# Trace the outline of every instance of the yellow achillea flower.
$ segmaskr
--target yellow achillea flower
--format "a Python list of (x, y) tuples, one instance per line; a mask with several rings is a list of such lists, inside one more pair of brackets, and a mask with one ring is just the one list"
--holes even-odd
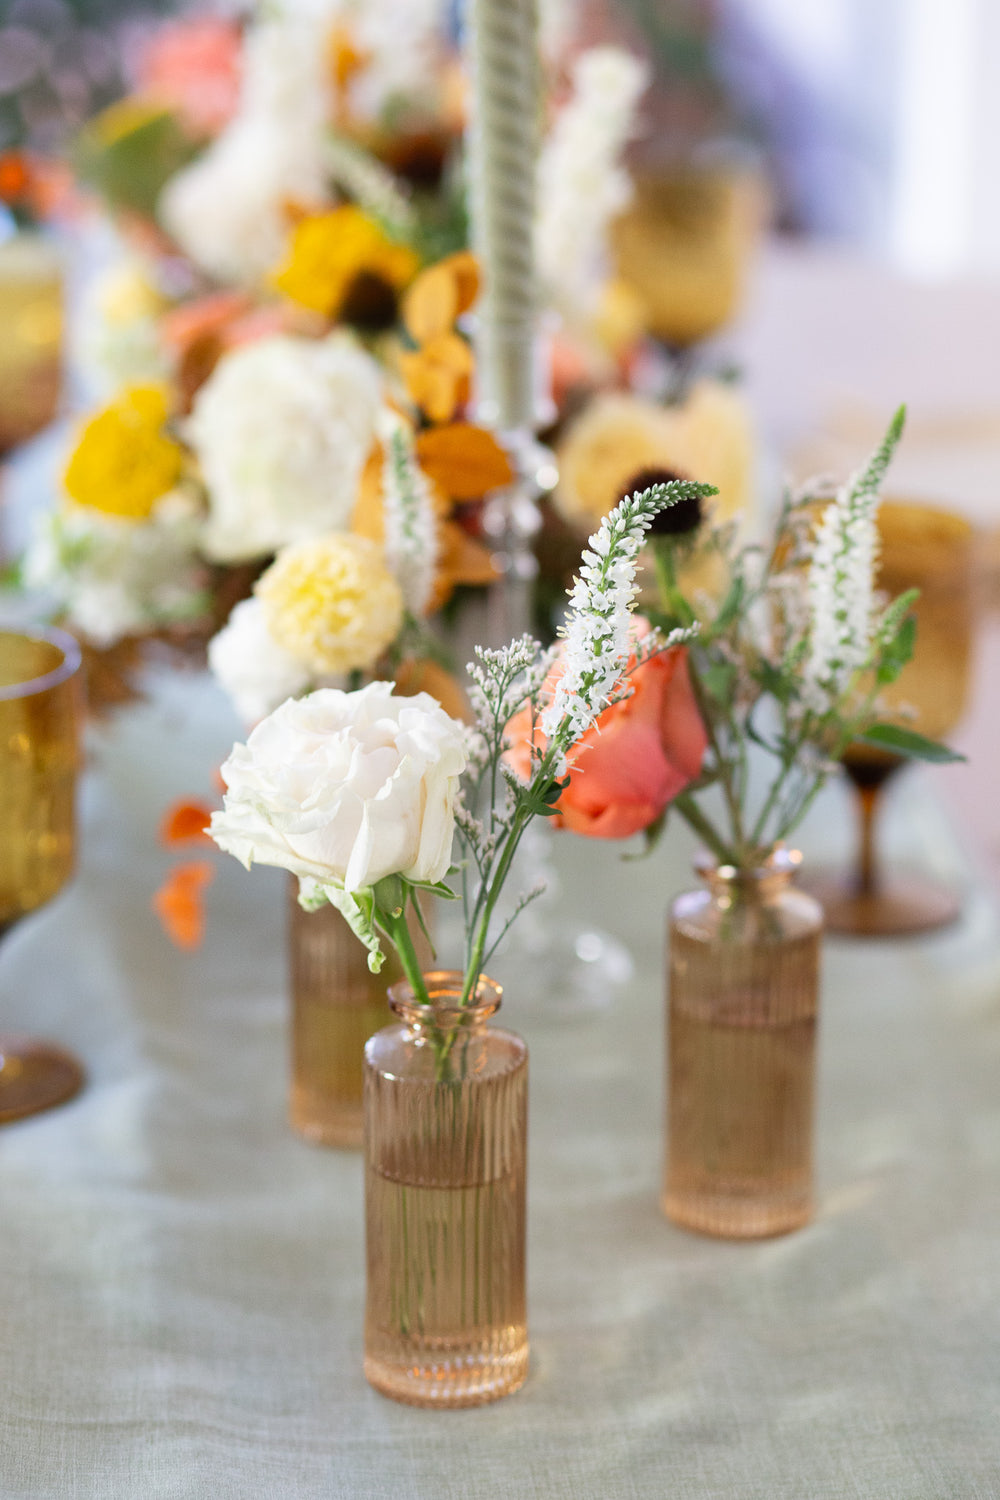
[(322, 214), (304, 218), (295, 227), (286, 261), (273, 275), (274, 284), (296, 303), (332, 318), (339, 314), (352, 288), (362, 276), (372, 277), (396, 291), (402, 290), (417, 272), (418, 258), (412, 250), (389, 240), (377, 224), (356, 207), (347, 205)]
[(382, 549), (370, 539), (349, 533), (338, 533), (285, 548), (256, 584), (255, 592), (262, 602), (269, 630), (274, 639), (318, 674), (343, 673), (372, 666), (397, 635), (402, 624), (404, 607), (400, 587), (384, 563)]
[(78, 504), (126, 520), (139, 521), (147, 518), (160, 498), (174, 487), (183, 471), (184, 449), (163, 431), (169, 409), (164, 391), (156, 386), (125, 387), (115, 401), (86, 423), (64, 474), (64, 486), (69, 497)]

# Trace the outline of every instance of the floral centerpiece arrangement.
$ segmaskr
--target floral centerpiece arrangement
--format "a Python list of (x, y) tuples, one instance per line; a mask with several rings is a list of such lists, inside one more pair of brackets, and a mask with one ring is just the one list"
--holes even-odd
[[(450, 716), (427, 693), (404, 699), (379, 680), (352, 692), (328, 688), (286, 702), (262, 721), (224, 764), (225, 806), (212, 820), (211, 837), (243, 862), (278, 865), (299, 877), (302, 903), (337, 907), (367, 950), (370, 969), (381, 969), (386, 942), (396, 951), (405, 979), (390, 993), (401, 1024), (377, 1034), (366, 1048), (366, 1145), (369, 1215), (369, 1288), (366, 1374), (385, 1393), (419, 1404), (472, 1405), (518, 1387), (527, 1371), (527, 1336), (524, 1315), (524, 1119), (526, 1053), (520, 1039), (486, 1025), (500, 998), (486, 971), (497, 945), (533, 892), (524, 892), (511, 915), (500, 921), (497, 907), (524, 832), (535, 817), (551, 817), (571, 775), (586, 775), (585, 738), (665, 656), (676, 663), (691, 632), (658, 633), (634, 628), (635, 567), (642, 540), (660, 509), (711, 494), (710, 487), (678, 480), (624, 499), (593, 536), (570, 601), (556, 680), (555, 653), (527, 637), (499, 650), (479, 649), (472, 671), (475, 729)], [(462, 900), (466, 944), (461, 968), (428, 971), (415, 951), (423, 923), (422, 896)], [(509, 724), (527, 713), (530, 727), (528, 758), (513, 760)]]
[[(897, 755), (940, 762), (958, 757), (909, 728), (880, 696), (898, 678), (914, 650), (916, 590), (885, 600), (877, 591), (879, 489), (905, 423), (900, 409), (875, 455), (829, 500), (812, 490), (786, 496), (767, 544), (739, 542), (731, 525), (705, 526), (698, 504), (668, 510), (650, 545), (659, 586), (659, 607), (646, 610), (662, 629), (692, 631), (685, 671), (705, 739), (701, 771), (673, 797), (668, 814), (686, 819), (706, 851), (697, 864), (707, 888), (681, 897), (674, 905), (670, 936), (669, 1115), (663, 1206), (672, 1220), (704, 1232), (741, 1238), (784, 1232), (805, 1223), (812, 1214), (811, 1138), (819, 943), (823, 916), (816, 902), (791, 884), (800, 857), (785, 846), (848, 748), (860, 742)], [(697, 563), (710, 564), (711, 589), (692, 590), (684, 584)]]

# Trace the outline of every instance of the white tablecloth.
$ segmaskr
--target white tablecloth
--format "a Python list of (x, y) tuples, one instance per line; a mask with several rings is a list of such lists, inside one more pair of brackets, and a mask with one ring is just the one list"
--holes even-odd
[[(175, 795), (203, 792), (236, 727), (214, 689), (199, 677), (162, 677), (148, 703), (126, 710), (96, 738), (85, 792), (81, 874), (72, 889), (14, 933), (0, 960), (0, 1015), (5, 1025), (51, 1034), (85, 1058), (90, 1086), (71, 1106), (0, 1131), (0, 1495), (5, 1500), (494, 1500), (996, 1500), (1000, 1491), (1000, 943), (990, 902), (974, 894), (962, 926), (937, 938), (890, 946), (829, 942), (825, 961), (819, 1113), (819, 1218), (803, 1233), (744, 1246), (697, 1238), (667, 1224), (657, 1207), (661, 1128), (663, 914), (670, 894), (688, 883), (689, 841), (675, 830), (650, 863), (621, 864), (618, 851), (562, 837), (560, 914), (603, 923), (632, 947), (637, 975), (603, 1010), (574, 1020), (547, 1015), (544, 993), (510, 992), (503, 1013), (531, 1044), (529, 1285), (533, 1367), (523, 1392), (489, 1408), (453, 1414), (407, 1410), (374, 1394), (361, 1377), (362, 1181), (359, 1157), (308, 1148), (285, 1127), (283, 876), (219, 858), (206, 946), (191, 958), (169, 948), (148, 907), (169, 860), (154, 836), (161, 809)], [(969, 868), (917, 779), (901, 789), (888, 832), (896, 850), (969, 877)], [(832, 790), (805, 836), (806, 846), (844, 844), (845, 802)]]

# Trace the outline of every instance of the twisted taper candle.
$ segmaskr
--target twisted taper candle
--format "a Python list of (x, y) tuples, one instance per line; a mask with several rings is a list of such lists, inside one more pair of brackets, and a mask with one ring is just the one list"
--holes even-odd
[(534, 246), (536, 179), (539, 144), (540, 81), (537, 0), (467, 0), (468, 53), (472, 77), (472, 105), (469, 138), (469, 177), (473, 243), (482, 264), (484, 287), (479, 307), (477, 343), (481, 417), (501, 432), (533, 427), (535, 401), (534, 352), (537, 307)]

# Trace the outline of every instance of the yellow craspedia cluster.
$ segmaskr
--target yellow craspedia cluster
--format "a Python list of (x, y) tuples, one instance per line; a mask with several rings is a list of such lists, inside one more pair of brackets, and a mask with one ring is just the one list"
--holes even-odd
[(262, 603), (271, 637), (318, 674), (335, 674), (370, 668), (392, 642), (402, 626), (404, 607), (401, 589), (385, 564), (381, 548), (368, 538), (344, 532), (286, 547), (258, 581), (255, 591)]
[(362, 275), (371, 276), (398, 292), (415, 276), (419, 264), (415, 253), (407, 247), (393, 243), (375, 222), (354, 206), (347, 205), (322, 214), (304, 218), (295, 227), (286, 261), (274, 274), (273, 283), (296, 303), (329, 317), (337, 317), (352, 287)]
[(127, 386), (116, 399), (84, 425), (64, 475), (64, 487), (70, 498), (78, 504), (126, 520), (139, 521), (148, 518), (158, 500), (175, 486), (184, 467), (184, 449), (163, 431), (169, 411), (165, 392), (157, 386)]

